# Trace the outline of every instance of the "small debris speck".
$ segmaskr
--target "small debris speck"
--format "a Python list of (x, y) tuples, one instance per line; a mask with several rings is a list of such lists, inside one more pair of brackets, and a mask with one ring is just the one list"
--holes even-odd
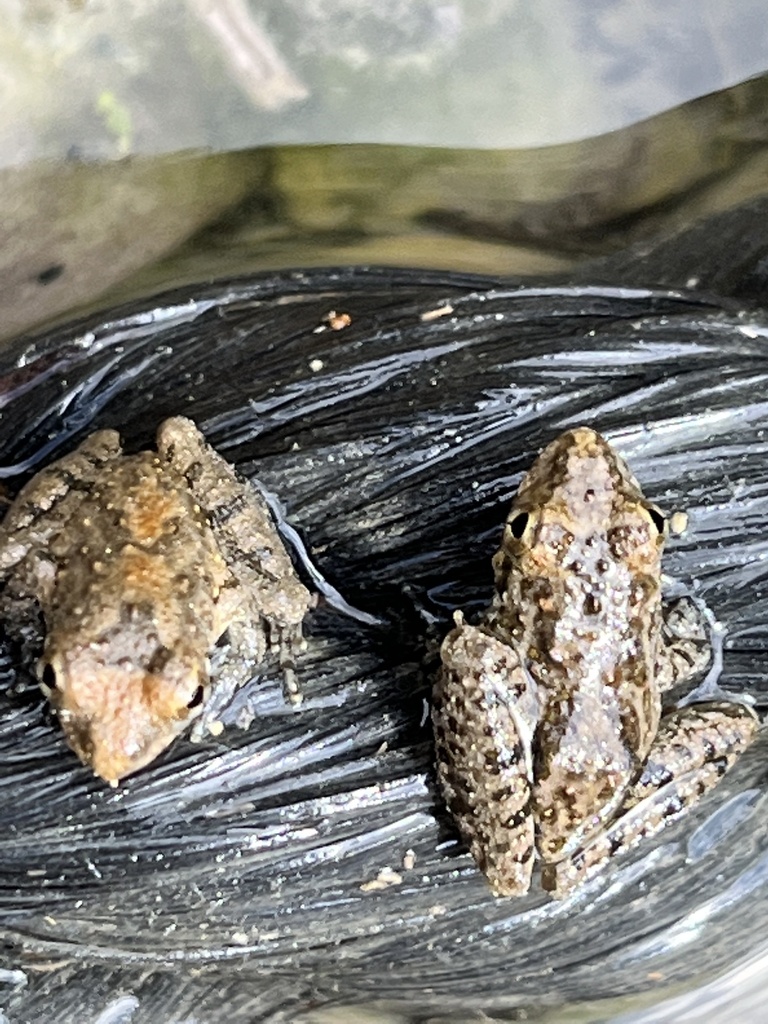
[(401, 884), (403, 880), (401, 874), (389, 867), (385, 867), (380, 870), (376, 878), (360, 885), (360, 890), (364, 892), (379, 891), (395, 885)]
[(671, 516), (669, 520), (669, 528), (672, 534), (677, 535), (684, 533), (688, 525), (688, 516), (685, 512), (679, 511), (675, 511)]
[(338, 312), (331, 309), (322, 319), (320, 325), (314, 328), (313, 333), (321, 333), (329, 329), (335, 331), (339, 331), (349, 326), (352, 322), (352, 318), (350, 314), (346, 312)]
[(454, 309), (451, 305), (446, 303), (443, 306), (435, 308), (426, 312), (422, 313), (420, 319), (424, 322), (428, 322), (453, 313)]

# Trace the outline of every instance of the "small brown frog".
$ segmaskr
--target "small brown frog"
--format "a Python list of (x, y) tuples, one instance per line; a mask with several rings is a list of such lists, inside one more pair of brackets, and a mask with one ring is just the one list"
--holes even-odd
[[(442, 670), (435, 684), (433, 718), (436, 734), (438, 775), (446, 800), (475, 859), (497, 895), (521, 895), (528, 891), (536, 853), (543, 864), (542, 884), (561, 898), (611, 859), (681, 814), (718, 780), (757, 734), (758, 720), (744, 704), (711, 699), (663, 712), (661, 694), (706, 664), (711, 653), (698, 620), (674, 605), (667, 611), (661, 601), (661, 555), (667, 528), (662, 512), (647, 501), (625, 463), (600, 435), (584, 427), (566, 432), (544, 450), (520, 485), (494, 559), (495, 589), (493, 601), (476, 626), (465, 623), (461, 612), (441, 648)], [(698, 643), (685, 634), (686, 619), (698, 629)], [(708, 698), (718, 689), (708, 685), (701, 693)]]
[[(239, 685), (251, 677), (270, 646), (278, 646), (290, 700), (300, 700), (292, 672), (293, 654), (302, 641), (302, 620), (315, 601), (298, 578), (263, 499), (207, 443), (192, 421), (178, 416), (162, 423), (157, 432), (157, 450), (124, 455), (117, 431), (104, 429), (90, 436), (76, 450), (40, 472), (22, 489), (0, 527), (0, 614), (11, 637), (25, 638), (44, 617), (45, 643), (37, 671), (44, 691), (56, 709), (69, 745), (94, 773), (113, 785), (149, 763), (197, 718), (193, 737), (222, 729), (216, 717)], [(227, 644), (216, 647), (213, 673), (209, 655), (223, 636)]]

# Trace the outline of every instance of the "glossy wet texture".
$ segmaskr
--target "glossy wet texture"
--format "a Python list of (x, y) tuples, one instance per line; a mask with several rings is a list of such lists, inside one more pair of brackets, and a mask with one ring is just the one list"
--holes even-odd
[[(72, 749), (96, 774), (112, 785), (148, 764), (199, 716), (212, 731), (219, 724), (211, 711), (212, 695), (227, 703), (237, 688), (256, 674), (270, 644), (280, 650), (283, 665), (290, 663), (301, 639), (301, 623), (313, 600), (297, 577), (264, 501), (209, 447), (191, 420), (176, 416), (158, 428), (157, 450), (124, 455), (116, 430), (97, 431), (66, 456), (43, 469), (25, 487), (0, 524), (0, 618), (10, 639), (29, 644), (43, 617), (45, 641), (36, 669)], [(209, 656), (219, 640), (225, 649), (212, 679)]]
[[(425, 713), (438, 647), (457, 607), (473, 619), (488, 603), (500, 529), (520, 481), (546, 443), (567, 429), (591, 423), (624, 455), (651, 502), (689, 512), (688, 530), (667, 544), (665, 571), (692, 584), (727, 628), (723, 686), (765, 702), (768, 691), (768, 573), (765, 526), (768, 498), (767, 320), (746, 303), (644, 289), (517, 287), (485, 280), (389, 271), (313, 271), (186, 291), (72, 327), (7, 352), (0, 424), (0, 454), (11, 490), (98, 428), (118, 429), (129, 454), (150, 447), (157, 422), (182, 412), (197, 422), (216, 451), (275, 496), (316, 566), (352, 605), (383, 620), (377, 627), (321, 604), (306, 622), (308, 648), (296, 661), (305, 701), (298, 710), (286, 706), (279, 667), (241, 689), (221, 715), (226, 731), (197, 745), (180, 736), (157, 762), (111, 791), (71, 755), (33, 678), (6, 667), (0, 692), (0, 923), (7, 966), (24, 972), (28, 987), (9, 991), (4, 1010), (16, 1024), (58, 1011), (61, 1022), (90, 1020), (130, 992), (152, 1022), (228, 1020), (237, 1024), (338, 1004), (395, 1003), (406, 1016), (495, 1016), (609, 998), (624, 1012), (689, 986), (752, 955), (765, 938), (765, 747), (762, 737), (686, 818), (608, 866), (564, 902), (552, 901), (535, 882), (525, 898), (497, 900), (459, 840), (437, 788), (431, 725)], [(334, 308), (353, 318), (345, 330), (313, 333)], [(233, 727), (244, 710), (255, 715), (247, 730)], [(39, 359), (40, 377), (17, 377)]]
[(438, 776), (449, 807), (477, 862), (497, 896), (521, 896), (529, 890), (536, 852), (543, 863), (544, 886), (561, 899), (609, 860), (672, 821), (712, 786), (755, 738), (758, 718), (744, 705), (706, 704), (662, 718), (662, 693), (705, 667), (711, 656), (700, 624), (693, 616), (691, 636), (666, 637), (661, 584), (661, 555), (667, 527), (663, 513), (646, 499), (626, 465), (606, 440), (588, 427), (567, 431), (545, 448), (524, 478), (507, 519), (500, 549), (494, 557), (494, 600), (475, 626), (466, 624), (460, 612), (441, 648), (442, 667), (435, 684), (433, 716), (436, 737)]

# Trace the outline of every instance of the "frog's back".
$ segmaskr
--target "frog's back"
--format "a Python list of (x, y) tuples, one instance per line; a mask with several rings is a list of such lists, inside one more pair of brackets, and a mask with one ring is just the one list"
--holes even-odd
[(610, 814), (649, 747), (658, 726), (660, 702), (654, 679), (660, 623), (660, 571), (661, 537), (654, 513), (625, 464), (602, 437), (586, 427), (564, 433), (541, 454), (522, 484), (510, 514), (501, 550), (495, 558), (498, 597), (489, 616), (498, 629), (509, 609), (510, 634), (526, 653), (528, 670), (538, 687), (541, 713), (534, 741), (534, 775), (533, 804), (541, 856), (555, 858), (576, 844)]
[(50, 618), (49, 641), (53, 644), (60, 629), (98, 633), (112, 620), (120, 621), (138, 615), (162, 626), (166, 621), (175, 634), (188, 619), (187, 628), (208, 632), (212, 628), (214, 595), (226, 571), (203, 512), (195, 503), (182, 478), (149, 451), (115, 460), (108, 472), (91, 485), (69, 527), (51, 540), (51, 551), (59, 562), (55, 614)]

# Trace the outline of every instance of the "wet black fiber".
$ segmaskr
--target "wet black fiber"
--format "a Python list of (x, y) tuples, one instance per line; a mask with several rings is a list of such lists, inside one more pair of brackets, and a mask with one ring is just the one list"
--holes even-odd
[[(0, 361), (0, 462), (11, 494), (36, 470), (100, 426), (118, 427), (129, 449), (149, 444), (165, 415), (190, 415), (220, 452), (278, 499), (316, 567), (350, 604), (382, 620), (368, 625), (326, 604), (311, 615), (297, 673), (306, 698), (299, 710), (285, 705), (274, 663), (241, 694), (257, 704), (255, 722), (197, 746), (182, 738), (152, 766), (113, 790), (91, 775), (67, 748), (37, 686), (5, 651), (0, 696), (0, 1004), (12, 1022), (246, 1022), (297, 1019), (301, 1011), (330, 1004), (393, 1003), (406, 1017), (432, 1013), (504, 1012), (642, 993), (656, 974), (676, 984), (735, 964), (763, 942), (767, 903), (765, 741), (760, 739), (723, 783), (689, 817), (616, 863), (567, 903), (553, 903), (536, 884), (523, 900), (495, 899), (459, 842), (434, 785), (432, 737), (425, 710), (435, 647), (455, 607), (478, 608), (490, 599), (491, 561), (511, 496), (538, 449), (565, 428), (587, 423), (607, 435), (636, 473), (648, 496), (666, 510), (687, 509), (690, 527), (668, 550), (666, 570), (700, 593), (727, 628), (723, 686), (768, 700), (768, 316), (760, 308), (695, 292), (582, 285), (521, 285), (444, 273), (351, 269), (286, 273), (179, 291), (9, 347)], [(351, 315), (348, 328), (318, 330), (331, 310)]]

